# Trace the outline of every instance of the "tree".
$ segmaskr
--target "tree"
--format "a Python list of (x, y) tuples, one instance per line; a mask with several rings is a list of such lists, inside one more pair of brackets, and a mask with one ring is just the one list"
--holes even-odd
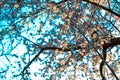
[(0, 2), (0, 24), (0, 45), (0, 65), (1, 63), (0, 71), (1, 75), (0, 78), (3, 80), (9, 80), (13, 79), (22, 80), (35, 80), (39, 79), (44, 80), (59, 80), (64, 79), (70, 80), (85, 79), (92, 80), (98, 78), (104, 80), (111, 79), (109, 78), (118, 80), (120, 77), (120, 45), (120, 15), (119, 13), (120, 11), (119, 5), (120, 7), (120, 2), (117, 0), (64, 0), (60, 1), (42, 0), (32, 0), (28, 1), (26, 0), (22, 0), (12, 1), (6, 0)]

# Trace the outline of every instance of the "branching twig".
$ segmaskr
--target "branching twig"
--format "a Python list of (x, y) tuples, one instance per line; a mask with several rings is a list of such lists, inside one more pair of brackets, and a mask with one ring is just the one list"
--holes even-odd
[[(112, 10), (105, 7), (94, 2), (92, 2), (89, 0), (81, 0), (89, 3), (91, 3), (93, 5), (97, 6), (113, 14), (119, 17), (120, 17), (120, 14), (117, 13), (113, 11)], [(60, 2), (54, 4), (58, 4), (66, 2), (70, 0), (63, 0)]]
[[(41, 53), (45, 50), (53, 50), (66, 51), (71, 51), (71, 49), (72, 48), (66, 48), (54, 47), (43, 47), (45, 48), (41, 48), (40, 52), (30, 61), (29, 62), (23, 69), (22, 73), (23, 79), (25, 74), (26, 73), (24, 73), (26, 69), (27, 71), (27, 69), (33, 62), (33, 60), (34, 62), (36, 58), (37, 59)], [(72, 49), (73, 50), (74, 50), (83, 49), (81, 48), (83, 47), (79, 46)]]
[(119, 17), (120, 17), (120, 14), (117, 13), (112, 10), (105, 7), (94, 2), (92, 2), (89, 0), (82, 0), (96, 6), (101, 8)]
[[(100, 66), (100, 69), (101, 70), (100, 73), (103, 79), (103, 80), (105, 80), (105, 78), (101, 72), (102, 72), (102, 68), (104, 64), (102, 64), (102, 63), (105, 63), (112, 73), (116, 77), (117, 80), (119, 80), (112, 68), (108, 64), (105, 60), (106, 59), (106, 54), (103, 54), (103, 56), (97, 50), (95, 47), (93, 47), (95, 50), (97, 52), (101, 59), (102, 59), (102, 62)], [(104, 50), (106, 50), (108, 47), (113, 47), (113, 46), (118, 45), (120, 44), (120, 38), (114, 38), (114, 39), (111, 39), (111, 43), (106, 43), (106, 44), (104, 44), (104, 47), (105, 49)], [(80, 29), (76, 27), (79, 30), (80, 34), (82, 34), (83, 36), (87, 40), (88, 43), (90, 43), (90, 42), (84, 34), (80, 32)], [(105, 53), (105, 51), (103, 51)], [(104, 57), (103, 57), (104, 56)]]
[[(106, 52), (107, 48), (117, 46), (115, 45), (120, 45), (120, 38), (115, 38), (110, 40), (112, 41), (109, 43), (105, 43), (103, 46), (103, 52), (102, 50), (103, 54), (103, 58), (101, 63), (100, 64), (100, 74), (103, 80), (106, 80), (105, 77), (104, 77), (102, 72), (103, 72), (104, 61), (106, 60)], [(115, 76), (116, 80), (119, 80), (114, 71), (111, 71), (114, 76)]]
[(102, 62), (100, 64), (100, 74), (102, 78), (102, 80), (106, 80), (106, 79), (103, 74), (102, 72), (103, 72), (104, 61), (106, 61), (106, 51), (107, 47), (103, 45), (103, 57), (102, 55), (103, 59)]

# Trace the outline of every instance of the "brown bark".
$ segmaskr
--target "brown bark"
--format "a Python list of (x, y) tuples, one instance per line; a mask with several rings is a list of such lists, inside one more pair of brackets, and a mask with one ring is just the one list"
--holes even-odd
[[(105, 43), (103, 46), (103, 52), (102, 50), (103, 54), (102, 58), (103, 57), (101, 64), (100, 62), (100, 74), (102, 78), (102, 80), (106, 80), (106, 79), (103, 74), (102, 72), (103, 72), (104, 61), (105, 61), (107, 56), (106, 55), (106, 51), (110, 46), (111, 48), (117, 45), (120, 45), (120, 38), (114, 38), (112, 39), (111, 39), (110, 43)], [(116, 80), (119, 80), (115, 73), (115, 71), (114, 73), (111, 69), (113, 75), (115, 76)]]

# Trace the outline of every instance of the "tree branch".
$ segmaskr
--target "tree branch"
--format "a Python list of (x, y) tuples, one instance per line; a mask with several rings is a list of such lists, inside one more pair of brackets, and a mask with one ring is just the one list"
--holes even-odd
[[(101, 63), (100, 68), (100, 73), (102, 77), (103, 80), (105, 80), (105, 78), (101, 72), (102, 72), (102, 70), (103, 64), (101, 64), (104, 63), (105, 63), (110, 70), (116, 78), (118, 80), (119, 80), (117, 76), (116, 75), (113, 70), (108, 64), (105, 60), (106, 58), (106, 54), (103, 55), (103, 56), (99, 53), (95, 47), (93, 47), (98, 54), (102, 60), (102, 63)], [(111, 43), (105, 43), (103, 49), (104, 47), (103, 51), (104, 50), (103, 52), (105, 53), (105, 51), (108, 47), (112, 47), (116, 45), (120, 44), (120, 38), (113, 38), (112, 40), (111, 38)], [(80, 33), (81, 34), (82, 34), (85, 39), (86, 39), (89, 44), (90, 42), (87, 38), (83, 33), (81, 33), (80, 29), (76, 27), (79, 31)]]
[[(94, 2), (92, 2), (89, 0), (81, 0), (87, 2), (91, 4), (101, 8), (119, 17), (120, 17), (120, 14), (117, 13), (113, 11), (112, 10), (105, 7)], [(68, 1), (70, 0), (63, 0), (57, 3), (53, 2), (56, 4), (60, 4)]]
[[(111, 42), (109, 43), (105, 43), (103, 46), (103, 52), (102, 50), (103, 54), (103, 58), (101, 63), (100, 64), (100, 74), (103, 80), (106, 80), (105, 77), (104, 77), (102, 72), (103, 72), (104, 61), (106, 60), (106, 54), (107, 48), (111, 47), (111, 48), (117, 45), (120, 45), (120, 38), (115, 38), (111, 39)], [(115, 76), (116, 80), (119, 80), (114, 71), (112, 69), (111, 71), (114, 76)]]
[(24, 71), (33, 63), (33, 60), (34, 62), (36, 58), (37, 59), (41, 53), (45, 50), (57, 50), (58, 49), (60, 51), (68, 51), (81, 49), (83, 48), (80, 46), (76, 46), (78, 47), (70, 48), (66, 48), (54, 47), (47, 47), (41, 48), (40, 52), (30, 61), (29, 62), (23, 69), (22, 72), (23, 79), (24, 77), (24, 73), (25, 75)]
[(120, 17), (120, 14), (117, 13), (113, 11), (112, 10), (105, 7), (96, 3), (92, 2), (88, 0), (82, 0), (84, 1), (92, 4), (93, 5), (94, 5), (103, 9), (119, 17)]
[(100, 74), (102, 78), (102, 80), (106, 80), (106, 79), (103, 74), (103, 71), (104, 61), (106, 61), (106, 51), (107, 47), (103, 45), (103, 57), (102, 55), (103, 58), (101, 63), (100, 64)]

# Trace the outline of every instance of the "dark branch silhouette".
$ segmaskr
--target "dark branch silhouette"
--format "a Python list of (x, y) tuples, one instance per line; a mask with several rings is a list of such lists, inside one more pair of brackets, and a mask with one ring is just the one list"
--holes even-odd
[(105, 7), (96, 3), (92, 2), (89, 0), (82, 0), (84, 1), (92, 4), (105, 10), (119, 17), (120, 17), (120, 14), (117, 13), (112, 10)]
[[(94, 5), (107, 11), (119, 17), (120, 17), (120, 14), (117, 13), (112, 10), (105, 7), (94, 2), (92, 2), (89, 0), (81, 0), (89, 3), (92, 3), (90, 4)], [(64, 0), (62, 1), (54, 4), (57, 4), (55, 5), (62, 3), (69, 1), (70, 0)]]
[[(103, 74), (103, 70), (104, 62), (106, 59), (106, 55), (107, 53), (106, 52), (109, 47), (111, 47), (111, 48), (117, 45), (120, 45), (120, 38), (115, 38), (111, 39), (110, 43), (105, 43), (103, 46), (103, 52), (102, 50), (103, 54), (103, 58), (101, 63), (100, 64), (100, 74), (103, 80), (107, 80), (106, 79)], [(112, 71), (112, 74), (115, 76), (116, 80), (119, 80), (114, 71)]]
[[(71, 46), (69, 48), (65, 48), (53, 47), (45, 47), (41, 48), (40, 52), (30, 61), (29, 62), (23, 69), (22, 73), (23, 79), (24, 77), (24, 73), (27, 68), (34, 62), (32, 61), (35, 61), (44, 50), (54, 50), (58, 49), (60, 51), (65, 51), (78, 50), (83, 48), (80, 46), (78, 46), (74, 48)], [(71, 47), (73, 48), (70, 48)]]

